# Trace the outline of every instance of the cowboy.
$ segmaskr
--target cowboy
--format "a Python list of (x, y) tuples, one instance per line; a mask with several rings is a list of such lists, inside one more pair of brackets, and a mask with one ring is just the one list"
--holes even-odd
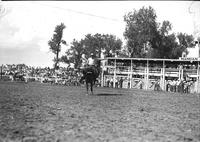
[[(83, 57), (85, 56), (82, 57), (82, 61), (85, 61), (83, 62), (82, 62), (83, 76), (80, 81), (81, 83), (83, 79), (84, 81), (87, 70), (88, 71), (94, 72), (92, 73), (97, 74), (98, 72), (95, 66), (95, 57), (93, 53), (91, 53), (91, 57), (89, 57), (87, 61), (87, 58), (86, 61)], [(86, 63), (85, 65), (84, 67), (84, 63)]]
[(91, 53), (91, 57), (89, 58), (88, 59), (88, 64), (90, 67), (95, 66), (95, 57), (93, 53)]
[(98, 72), (96, 65), (96, 61), (95, 56), (92, 52), (91, 55), (91, 56), (92, 57), (88, 58), (88, 68), (92, 70), (93, 72), (94, 70), (94, 74), (97, 75), (96, 77), (98, 77)]

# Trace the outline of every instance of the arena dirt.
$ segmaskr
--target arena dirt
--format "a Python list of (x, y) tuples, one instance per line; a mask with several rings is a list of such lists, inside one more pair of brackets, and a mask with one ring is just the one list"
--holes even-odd
[(135, 90), (104, 88), (95, 88), (95, 95), (91, 95), (85, 96), (85, 87), (71, 87), (50, 85), (33, 82), (28, 84), (17, 82), (0, 82), (0, 142), (130, 142), (196, 142), (200, 141), (200, 97), (196, 94), (184, 94)]

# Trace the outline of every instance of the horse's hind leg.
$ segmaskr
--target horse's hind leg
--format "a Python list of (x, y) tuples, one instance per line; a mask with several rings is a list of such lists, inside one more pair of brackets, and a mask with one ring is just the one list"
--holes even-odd
[(90, 83), (91, 90), (92, 96), (93, 94), (93, 82)]

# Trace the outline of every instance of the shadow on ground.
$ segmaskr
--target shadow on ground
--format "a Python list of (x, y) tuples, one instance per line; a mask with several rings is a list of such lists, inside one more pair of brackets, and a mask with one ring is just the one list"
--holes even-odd
[(95, 95), (99, 96), (122, 96), (123, 94), (110, 93), (99, 93)]

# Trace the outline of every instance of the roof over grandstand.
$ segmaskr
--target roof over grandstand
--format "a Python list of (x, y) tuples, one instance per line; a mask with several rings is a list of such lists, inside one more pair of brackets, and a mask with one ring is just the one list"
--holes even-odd
[(189, 58), (185, 57), (187, 58), (182, 58), (182, 57), (178, 59), (168, 59), (154, 58), (127, 58), (113, 57), (109, 57), (105, 58), (104, 59), (102, 58), (100, 59), (99, 57), (99, 60), (110, 60), (108, 59), (113, 60), (131, 60), (146, 61), (168, 61), (172, 62), (177, 61), (181, 61), (179, 62), (183, 61), (185, 62), (186, 61), (187, 62), (196, 61), (200, 62), (200, 58)]

